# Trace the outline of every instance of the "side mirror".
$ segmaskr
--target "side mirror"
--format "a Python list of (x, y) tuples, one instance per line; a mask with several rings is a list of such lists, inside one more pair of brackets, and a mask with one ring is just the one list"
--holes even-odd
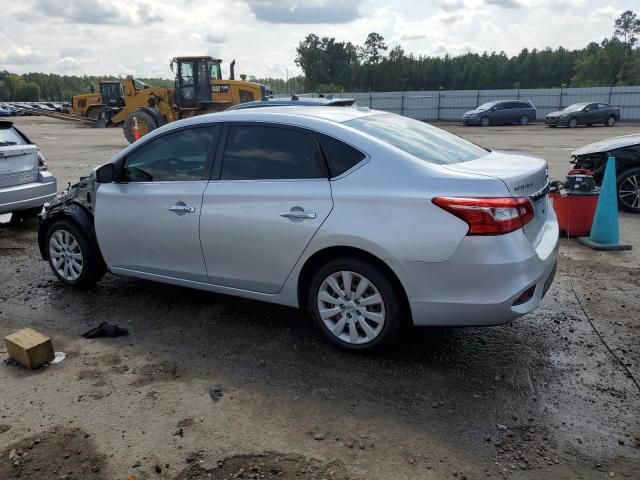
[(112, 183), (115, 178), (115, 168), (112, 163), (108, 163), (103, 165), (96, 170), (96, 181), (99, 183)]

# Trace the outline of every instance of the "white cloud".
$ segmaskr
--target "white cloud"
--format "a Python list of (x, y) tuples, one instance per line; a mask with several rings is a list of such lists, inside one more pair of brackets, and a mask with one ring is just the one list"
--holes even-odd
[(29, 45), (23, 45), (21, 46), (15, 45), (4, 52), (0, 52), (0, 63), (12, 65), (20, 65), (41, 64), (46, 61), (45, 57), (37, 52)]

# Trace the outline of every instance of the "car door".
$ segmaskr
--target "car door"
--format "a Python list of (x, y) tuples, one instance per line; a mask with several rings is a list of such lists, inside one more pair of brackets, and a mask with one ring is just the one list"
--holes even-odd
[(119, 181), (100, 185), (96, 197), (95, 220), (96, 232), (103, 256), (111, 269), (125, 274), (135, 272), (202, 282), (208, 282), (199, 237), (199, 222), (203, 194), (207, 185), (211, 167), (212, 153), (217, 141), (221, 127), (212, 125), (176, 130), (152, 139), (127, 155), (116, 168)]
[(209, 279), (212, 284), (264, 293), (276, 293), (281, 289), (291, 271), (320, 226), (329, 214), (333, 206), (329, 179), (314, 137), (309, 131), (296, 128), (255, 123), (228, 124), (226, 128), (226, 140), (217, 153), (213, 179), (208, 185), (204, 194), (201, 218), (201, 241)]
[(606, 121), (609, 116), (612, 112), (612, 111), (611, 107), (607, 104), (599, 103), (598, 106), (598, 122), (602, 122)]
[(505, 123), (505, 116), (506, 112), (505, 108), (506, 104), (504, 103), (497, 103), (492, 109), (491, 119), (492, 123)]
[(582, 118), (580, 119), (580, 123), (589, 124), (595, 123), (595, 122), (599, 121), (599, 115), (600, 113), (598, 108), (598, 104), (594, 103), (587, 105), (582, 113)]

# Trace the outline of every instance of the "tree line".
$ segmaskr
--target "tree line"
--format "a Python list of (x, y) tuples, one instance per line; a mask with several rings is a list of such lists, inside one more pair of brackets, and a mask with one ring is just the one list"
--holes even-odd
[(578, 87), (640, 84), (640, 49), (636, 48), (640, 27), (640, 20), (634, 12), (626, 11), (615, 21), (613, 35), (599, 43), (593, 42), (581, 49), (571, 50), (561, 47), (554, 49), (524, 49), (517, 55), (510, 57), (503, 52), (468, 53), (457, 56), (434, 57), (408, 54), (400, 45), (390, 49), (380, 34), (371, 32), (362, 45), (338, 41), (334, 38), (309, 34), (297, 47), (296, 63), (304, 72), (306, 90), (319, 92), (463, 89), (546, 88), (566, 86)]
[[(0, 101), (51, 101), (56, 102), (69, 101), (75, 95), (91, 92), (92, 86), (97, 93), (99, 89), (99, 82), (103, 80), (122, 80), (122, 77), (108, 76), (101, 77), (95, 76), (74, 76), (39, 73), (29, 73), (20, 75), (0, 70)], [(152, 86), (158, 86), (173, 87), (173, 80), (157, 78), (140, 78), (140, 80)]]
[[(614, 24), (613, 36), (599, 43), (593, 42), (581, 49), (524, 49), (517, 55), (509, 57), (503, 52), (468, 53), (456, 56), (433, 57), (408, 53), (399, 45), (390, 49), (380, 34), (371, 32), (362, 45), (338, 41), (334, 38), (309, 34), (297, 47), (295, 61), (305, 75), (286, 79), (268, 78), (255, 80), (271, 87), (277, 93), (367, 91), (435, 90), (442, 89), (488, 89), (574, 87), (625, 85), (640, 85), (640, 50), (637, 46), (640, 33), (640, 19), (630, 10), (621, 14)], [(0, 101), (68, 101), (75, 95), (90, 92), (92, 85), (97, 91), (100, 80), (118, 80), (122, 77), (73, 76), (39, 73), (16, 74), (0, 70)], [(151, 86), (173, 87), (173, 80), (157, 78), (140, 78)]]

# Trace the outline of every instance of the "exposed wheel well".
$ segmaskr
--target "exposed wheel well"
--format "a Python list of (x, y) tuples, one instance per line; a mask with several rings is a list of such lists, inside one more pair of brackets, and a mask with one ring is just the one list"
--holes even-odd
[(353, 247), (338, 246), (327, 248), (319, 251), (312, 255), (305, 263), (300, 273), (298, 281), (298, 299), (300, 307), (307, 307), (308, 303), (307, 292), (313, 276), (319, 267), (330, 260), (337, 258), (355, 258), (360, 259), (369, 263), (380, 269), (392, 284), (402, 301), (402, 307), (406, 315), (411, 315), (408, 299), (405, 291), (399, 279), (390, 267), (383, 261), (377, 257), (363, 250)]

